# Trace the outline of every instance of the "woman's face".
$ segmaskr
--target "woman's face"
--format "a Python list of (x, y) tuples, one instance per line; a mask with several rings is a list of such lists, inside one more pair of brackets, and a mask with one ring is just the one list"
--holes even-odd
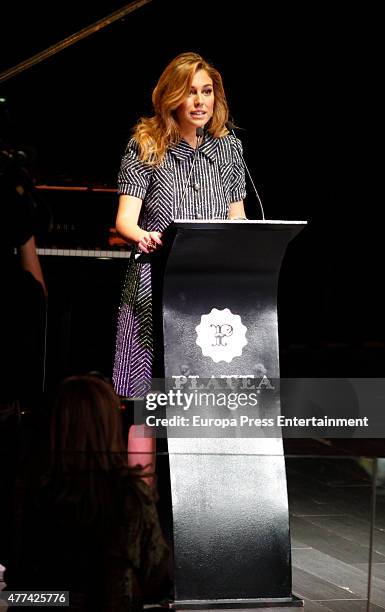
[(194, 131), (199, 127), (204, 127), (211, 118), (213, 114), (214, 102), (214, 93), (212, 80), (205, 70), (200, 70), (195, 73), (191, 86), (189, 94), (181, 104), (176, 108), (176, 117), (181, 133)]

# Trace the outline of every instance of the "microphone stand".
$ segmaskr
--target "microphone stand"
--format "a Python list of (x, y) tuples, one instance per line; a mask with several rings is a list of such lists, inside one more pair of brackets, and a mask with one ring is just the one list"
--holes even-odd
[(250, 173), (242, 152), (238, 144), (238, 139), (235, 133), (234, 128), (235, 126), (229, 121), (225, 123), (226, 127), (236, 139), (236, 143), (237, 149), (240, 154), (242, 161), (244, 167), (247, 174), (252, 185), (260, 207), (262, 215), (262, 219), (265, 220), (264, 210), (263, 207), (262, 202), (256, 187)]

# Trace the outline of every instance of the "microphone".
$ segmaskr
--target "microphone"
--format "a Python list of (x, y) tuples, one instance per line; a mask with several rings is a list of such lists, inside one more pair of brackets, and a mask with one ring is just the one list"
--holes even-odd
[(228, 130), (236, 139), (236, 145), (241, 157), (243, 165), (246, 171), (250, 181), (252, 185), (260, 207), (262, 215), (262, 219), (265, 220), (264, 210), (263, 207), (262, 202), (256, 187), (254, 183), (248, 168), (241, 149), (238, 144), (238, 140), (235, 133), (235, 127), (233, 123), (228, 121), (224, 124)]
[(202, 127), (198, 127), (196, 130), (197, 144), (195, 151), (193, 160), (188, 176), (184, 189), (180, 203), (177, 210), (176, 218), (178, 218), (178, 215), (184, 200), (187, 189), (189, 183), (193, 168), (195, 164), (199, 147), (202, 144), (204, 135), (204, 131)]

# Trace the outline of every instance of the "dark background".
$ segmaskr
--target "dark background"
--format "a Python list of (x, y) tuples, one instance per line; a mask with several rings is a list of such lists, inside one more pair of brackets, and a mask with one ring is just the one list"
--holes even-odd
[[(34, 147), (37, 153), (33, 172), (38, 183), (115, 187), (120, 158), (131, 129), (140, 115), (151, 113), (151, 93), (163, 68), (176, 54), (193, 49), (212, 61), (222, 74), (233, 119), (245, 130), (239, 132), (251, 172), (264, 204), (267, 219), (306, 219), (310, 225), (290, 245), (282, 269), (279, 298), (281, 347), (284, 367), (291, 373), (290, 363), (297, 363), (296, 350), (307, 353), (301, 363), (308, 363), (308, 356), (317, 353), (317, 363), (331, 361), (318, 351), (335, 349), (332, 358), (345, 374), (380, 375), (384, 362), (382, 243), (381, 209), (384, 201), (378, 177), (381, 156), (378, 151), (380, 68), (379, 16), (373, 8), (332, 2), (294, 3), (236, 1), (236, 3), (154, 0), (127, 17), (40, 64), (0, 85), (0, 96), (6, 97), (13, 118), (13, 141)], [(118, 1), (99, 1), (91, 4), (71, 1), (64, 3), (16, 3), (2, 9), (0, 47), (1, 70), (5, 70), (126, 4)], [(256, 202), (249, 185), (246, 207), (249, 218), (259, 218)]]

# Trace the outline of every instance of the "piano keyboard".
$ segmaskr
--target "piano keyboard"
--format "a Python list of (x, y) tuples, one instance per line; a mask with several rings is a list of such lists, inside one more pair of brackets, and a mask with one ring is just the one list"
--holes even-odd
[(37, 248), (38, 255), (43, 256), (77, 257), (84, 257), (104, 259), (128, 259), (131, 255), (131, 251), (107, 250), (77, 249), (55, 248)]

